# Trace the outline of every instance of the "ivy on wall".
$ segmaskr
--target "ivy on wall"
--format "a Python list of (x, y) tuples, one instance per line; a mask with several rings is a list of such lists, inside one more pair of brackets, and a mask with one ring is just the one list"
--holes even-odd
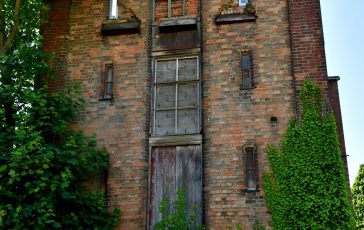
[(268, 146), (268, 158), (271, 170), (264, 173), (264, 188), (267, 204), (272, 216), (272, 224), (274, 229), (300, 229), (354, 229), (354, 220), (349, 201), (344, 174), (344, 169), (339, 148), (335, 119), (331, 112), (326, 115), (323, 114), (322, 89), (312, 81), (305, 81), (300, 93), (300, 100), (302, 104), (302, 121), (292, 120), (279, 148)]
[(359, 229), (364, 229), (364, 165), (363, 163), (360, 167), (358, 175), (357, 175), (354, 183), (352, 189), (352, 198), (354, 211), (356, 219), (356, 227)]

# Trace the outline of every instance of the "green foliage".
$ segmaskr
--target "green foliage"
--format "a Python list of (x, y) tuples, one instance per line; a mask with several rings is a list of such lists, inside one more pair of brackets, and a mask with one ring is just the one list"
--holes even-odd
[(354, 229), (353, 215), (349, 203), (348, 194), (344, 177), (344, 170), (339, 147), (335, 119), (332, 112), (323, 117), (322, 91), (313, 81), (305, 81), (300, 94), (303, 111), (301, 121), (292, 120), (282, 141), (280, 149), (269, 145), (268, 152), (268, 158), (272, 171), (264, 173), (264, 187), (268, 207), (272, 215), (272, 222), (274, 229), (346, 229)]
[[(97, 148), (94, 137), (87, 137), (79, 132), (72, 132), (69, 127), (69, 123), (75, 120), (78, 109), (83, 105), (76, 92), (78, 88), (73, 87), (61, 93), (48, 93), (46, 78), (51, 75), (51, 71), (47, 64), (48, 58), (39, 48), (41, 41), (39, 30), (41, 12), (44, 8), (42, 1), (38, 0), (22, 1), (20, 9), (20, 25), (15, 37), (7, 50), (0, 55), (0, 207), (0, 229), (111, 229), (117, 224), (118, 216), (118, 210), (111, 217), (105, 205), (105, 193), (85, 193), (80, 188), (80, 182), (89, 177), (90, 173), (104, 175), (108, 167), (108, 155), (105, 150)], [(0, 0), (0, 24), (6, 24), (5, 28), (0, 26), (2, 39), (7, 38), (11, 32), (15, 21), (13, 0)], [(1, 50), (5, 47), (0, 44)]]
[(266, 227), (262, 224), (261, 220), (256, 220), (255, 224), (253, 226), (253, 230), (266, 230)]
[(356, 227), (359, 229), (364, 229), (364, 164), (362, 164), (359, 171), (358, 175), (357, 175), (354, 183), (352, 189), (352, 199), (356, 220)]
[(116, 211), (111, 218), (105, 206), (105, 195), (101, 193), (85, 193), (80, 188), (80, 182), (93, 173), (103, 176), (108, 168), (108, 156), (107, 151), (97, 148), (93, 137), (87, 137), (79, 132), (72, 132), (67, 125), (75, 116), (76, 108), (81, 104), (69, 94), (49, 94), (45, 88), (34, 90), (28, 90), (22, 99), (26, 101), (23, 106), (19, 103), (16, 108), (15, 121), (15, 131), (8, 134), (3, 129), (1, 135), (8, 136), (7, 142), (0, 142), (0, 178), (1, 182), (0, 189), (0, 228), (13, 229), (34, 228), (51, 229), (55, 228), (70, 229), (81, 229), (88, 228), (111, 229), (117, 222), (118, 214)]
[(155, 224), (154, 228), (158, 230), (175, 230), (204, 229), (202, 225), (196, 223), (197, 218), (195, 212), (189, 213), (187, 209), (187, 202), (185, 193), (183, 189), (179, 188), (177, 191), (177, 198), (175, 202), (173, 207), (169, 207), (169, 198), (165, 197), (161, 202), (159, 206), (159, 210), (162, 215), (162, 220), (161, 220)]

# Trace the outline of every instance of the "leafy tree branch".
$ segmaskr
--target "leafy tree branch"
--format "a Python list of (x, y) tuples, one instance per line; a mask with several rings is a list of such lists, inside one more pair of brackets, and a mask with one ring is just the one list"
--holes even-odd
[[(14, 24), (8, 36), (6, 36), (5, 29), (3, 30), (5, 31), (1, 31), (0, 44), (0, 55), (6, 55), (14, 40), (17, 33), (19, 29), (20, 19), (20, 12), (21, 0), (16, 0), (14, 10)], [(4, 10), (4, 6), (2, 3), (0, 6), (0, 11), (3, 12)], [(6, 25), (4, 22), (4, 26), (9, 26), (7, 25)]]

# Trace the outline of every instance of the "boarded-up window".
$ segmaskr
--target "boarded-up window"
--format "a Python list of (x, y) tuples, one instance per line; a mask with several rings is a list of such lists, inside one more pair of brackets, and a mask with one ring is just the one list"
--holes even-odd
[[(196, 224), (202, 224), (202, 212), (203, 208), (202, 201), (202, 150), (201, 145), (192, 145), (188, 146), (153, 147), (151, 153), (151, 167), (150, 196), (149, 219), (149, 225), (152, 230), (155, 223), (162, 219), (162, 215), (159, 211), (159, 205), (163, 198), (169, 197), (169, 206), (172, 207), (176, 197), (176, 193), (177, 189), (182, 187), (186, 194), (187, 205), (187, 209), (189, 213), (195, 212), (196, 216)], [(168, 210), (169, 215), (173, 210)]]
[(190, 57), (186, 58), (179, 58), (164, 60), (157, 60), (155, 63), (154, 88), (153, 113), (153, 135), (156, 136), (170, 135), (191, 134), (199, 132), (200, 121), (199, 117), (200, 111), (200, 100), (198, 58), (196, 57)]
[(257, 182), (256, 175), (257, 171), (256, 162), (256, 147), (254, 146), (249, 146), (244, 148), (245, 156), (246, 176), (246, 184), (247, 190), (256, 190), (257, 188)]

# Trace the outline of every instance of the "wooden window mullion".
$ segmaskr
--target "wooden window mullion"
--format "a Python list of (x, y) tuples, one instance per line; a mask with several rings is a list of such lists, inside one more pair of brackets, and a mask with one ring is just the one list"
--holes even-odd
[(185, 16), (186, 14), (186, 0), (183, 0), (182, 3), (182, 15)]
[(168, 0), (168, 16), (169, 18), (172, 17), (172, 0)]
[(153, 107), (153, 134), (157, 133), (156, 132), (156, 111), (157, 113), (156, 106), (156, 92), (157, 92), (156, 90), (157, 86), (156, 81), (157, 83), (157, 69), (158, 61), (155, 62), (154, 80), (154, 90)]
[[(190, 134), (200, 132), (200, 100), (199, 96), (200, 92), (200, 83), (198, 61), (198, 57), (181, 57), (183, 58), (165, 59), (156, 60), (153, 83), (154, 83), (154, 95), (152, 105), (153, 114), (152, 116), (153, 122), (152, 129), (153, 127), (152, 135), (169, 135)], [(172, 113), (174, 112), (173, 117), (174, 121), (172, 121)], [(172, 97), (172, 92), (176, 94)], [(171, 106), (173, 102), (175, 106)], [(163, 129), (165, 128), (169, 131)]]
[(251, 190), (252, 191), (257, 189), (257, 177), (256, 172), (257, 174), (256, 161), (256, 147), (250, 147), (250, 146), (244, 148), (245, 155), (246, 175), (246, 182), (247, 190)]
[(178, 60), (179, 60), (177, 57), (176, 62), (176, 83), (175, 100), (175, 133), (178, 134)]

